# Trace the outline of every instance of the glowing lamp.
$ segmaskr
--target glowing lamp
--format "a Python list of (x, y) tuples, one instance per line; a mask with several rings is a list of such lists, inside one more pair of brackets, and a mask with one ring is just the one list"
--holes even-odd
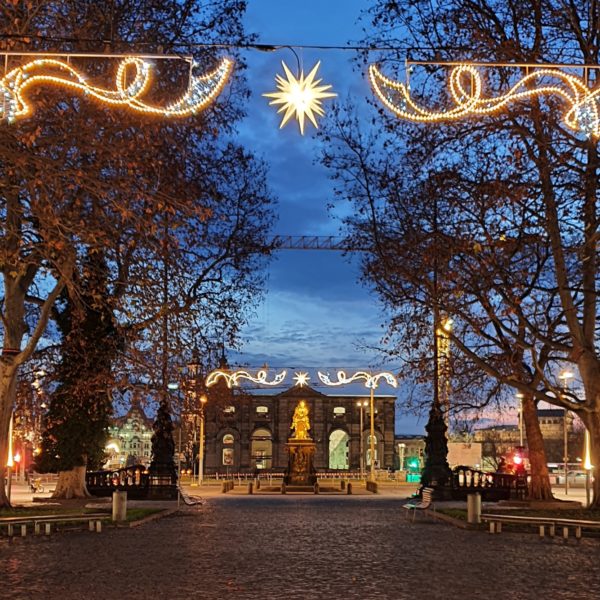
[(333, 87), (329, 85), (319, 85), (322, 79), (314, 80), (320, 64), (319, 60), (307, 76), (301, 71), (299, 78), (295, 77), (283, 60), (282, 65), (285, 72), (286, 78), (276, 74), (277, 92), (263, 94), (263, 96), (272, 99), (269, 105), (280, 106), (278, 113), (284, 113), (279, 129), (284, 127), (292, 116), (296, 117), (302, 136), (304, 132), (305, 118), (308, 118), (315, 128), (318, 128), (316, 116), (324, 116), (324, 111), (321, 105), (321, 100), (336, 97), (338, 94), (328, 91)]

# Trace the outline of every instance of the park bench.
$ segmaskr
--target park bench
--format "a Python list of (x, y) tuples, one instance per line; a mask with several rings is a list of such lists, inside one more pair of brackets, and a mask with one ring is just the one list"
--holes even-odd
[(482, 521), (489, 522), (490, 529), (490, 533), (501, 533), (502, 529), (502, 523), (512, 523), (528, 525), (533, 525), (539, 527), (539, 533), (540, 537), (544, 537), (546, 532), (548, 526), (549, 536), (555, 536), (557, 526), (563, 528), (563, 538), (567, 539), (569, 536), (569, 529), (573, 528), (577, 539), (581, 538), (583, 529), (600, 529), (600, 521), (583, 520), (548, 517), (541, 517), (514, 515), (481, 514)]
[(44, 515), (0, 518), (0, 528), (7, 526), (7, 534), (11, 537), (15, 535), (15, 527), (19, 527), (21, 538), (27, 535), (27, 525), (33, 525), (35, 535), (40, 535), (42, 524), (44, 528), (45, 535), (50, 535), (52, 524), (65, 523), (79, 523), (88, 522), (89, 531), (95, 531), (100, 533), (102, 529), (101, 521), (110, 519), (111, 515), (104, 513), (91, 514), (69, 515)]
[(435, 513), (435, 506), (433, 502), (433, 497), (434, 489), (429, 487), (424, 487), (422, 491), (422, 496), (420, 501), (413, 501), (403, 505), (403, 508), (407, 510), (407, 519), (410, 515), (412, 510), (413, 523), (416, 516), (417, 511), (429, 509), (431, 506)]
[(178, 490), (181, 498), (186, 505), (191, 506), (204, 504), (202, 498), (195, 496), (190, 495), (186, 492), (183, 489), (179, 484), (178, 486)]

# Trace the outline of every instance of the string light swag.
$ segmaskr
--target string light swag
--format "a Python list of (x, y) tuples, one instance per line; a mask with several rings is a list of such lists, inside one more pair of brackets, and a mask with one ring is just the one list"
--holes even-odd
[(143, 97), (148, 90), (151, 82), (152, 64), (139, 57), (126, 57), (118, 66), (116, 77), (116, 90), (111, 90), (95, 86), (87, 82), (85, 77), (67, 62), (53, 58), (40, 58), (20, 66), (7, 73), (0, 81), (0, 120), (5, 120), (10, 123), (18, 118), (28, 116), (32, 110), (26, 98), (26, 92), (35, 86), (52, 84), (79, 91), (109, 105), (127, 107), (137, 112), (158, 115), (165, 117), (185, 117), (195, 114), (204, 109), (219, 95), (226, 83), (233, 69), (233, 61), (228, 58), (223, 58), (214, 70), (206, 74), (198, 76), (193, 75), (193, 64), (187, 91), (179, 99), (164, 107), (157, 106), (144, 102)]
[(267, 370), (261, 369), (254, 376), (245, 370), (241, 370), (230, 372), (219, 370), (212, 371), (207, 377), (206, 382), (206, 387), (210, 387), (216, 384), (220, 379), (224, 379), (229, 389), (240, 384), (240, 380), (244, 379), (260, 385), (277, 386), (285, 380), (287, 372), (284, 370), (274, 376), (272, 380), (267, 380), (268, 374)]
[(279, 129), (284, 127), (292, 116), (296, 116), (301, 134), (304, 135), (305, 117), (309, 119), (316, 129), (318, 127), (316, 116), (324, 116), (321, 100), (336, 97), (336, 93), (328, 91), (333, 87), (329, 85), (319, 85), (323, 79), (314, 80), (320, 65), (319, 60), (305, 78), (303, 69), (300, 73), (299, 79), (295, 77), (283, 60), (282, 64), (286, 77), (276, 74), (277, 92), (263, 94), (264, 97), (273, 98), (268, 105), (280, 106), (278, 113), (284, 113)]
[(393, 374), (388, 372), (382, 372), (373, 374), (363, 371), (359, 371), (350, 376), (346, 375), (346, 371), (340, 370), (336, 372), (337, 381), (334, 381), (330, 378), (329, 373), (318, 372), (318, 376), (322, 383), (329, 386), (339, 386), (349, 384), (355, 381), (361, 380), (365, 380), (365, 387), (373, 389), (377, 389), (380, 379), (384, 379), (390, 386), (395, 387), (398, 385), (397, 380)]
[(382, 74), (374, 64), (369, 67), (369, 77), (375, 93), (384, 105), (398, 117), (415, 122), (439, 122), (459, 119), (470, 116), (489, 115), (498, 112), (511, 103), (546, 95), (556, 95), (563, 99), (566, 106), (563, 118), (566, 126), (588, 138), (600, 138), (600, 85), (591, 90), (582, 78), (554, 68), (540, 68), (524, 76), (505, 93), (494, 98), (485, 97), (480, 73), (474, 65), (462, 64), (452, 69), (449, 78), (449, 90), (455, 106), (447, 110), (437, 111), (430, 111), (416, 104), (411, 97), (409, 85), (389, 79)]

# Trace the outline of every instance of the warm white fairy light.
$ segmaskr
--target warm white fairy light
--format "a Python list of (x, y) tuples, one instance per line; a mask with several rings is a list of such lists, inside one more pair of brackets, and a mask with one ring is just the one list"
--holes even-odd
[(365, 387), (373, 389), (377, 388), (380, 379), (384, 379), (391, 387), (397, 387), (398, 383), (394, 375), (388, 372), (382, 372), (373, 374), (363, 371), (359, 371), (350, 376), (346, 375), (346, 371), (340, 370), (336, 372), (337, 381), (332, 381), (328, 373), (318, 372), (318, 376), (322, 383), (331, 386), (339, 386), (349, 384), (358, 380), (365, 380)]
[[(562, 98), (566, 105), (564, 121), (568, 127), (589, 137), (600, 138), (600, 85), (591, 90), (582, 78), (567, 73), (556, 68), (545, 68), (537, 69), (523, 77), (505, 93), (494, 98), (484, 97), (481, 75), (475, 66), (466, 64), (451, 69), (449, 81), (449, 90), (455, 106), (447, 110), (431, 111), (418, 106), (411, 98), (409, 86), (387, 78), (373, 64), (369, 68), (369, 75), (374, 91), (381, 101), (388, 109), (401, 118), (417, 122), (440, 122), (459, 119), (475, 115), (488, 115), (500, 111), (510, 103), (545, 95), (556, 95)], [(539, 84), (540, 78), (550, 78), (560, 81), (557, 85)]]
[(324, 112), (321, 103), (322, 99), (337, 97), (336, 93), (326, 91), (331, 89), (332, 85), (319, 85), (322, 79), (314, 80), (321, 62), (315, 65), (308, 75), (304, 78), (304, 71), (300, 72), (300, 77), (296, 78), (284, 62), (281, 62), (287, 78), (276, 75), (277, 86), (279, 91), (263, 94), (263, 96), (274, 99), (268, 104), (276, 106), (280, 105), (278, 113), (285, 112), (279, 128), (283, 128), (294, 114), (298, 122), (301, 134), (304, 134), (305, 116), (309, 119), (316, 129), (317, 127), (316, 115), (323, 116)]
[(65, 61), (52, 58), (40, 58), (20, 66), (7, 73), (0, 81), (0, 100), (3, 96), (4, 103), (0, 102), (0, 118), (10, 122), (30, 114), (32, 110), (26, 98), (27, 89), (42, 85), (55, 85), (77, 90), (102, 102), (111, 105), (127, 107), (138, 112), (159, 115), (165, 117), (184, 117), (192, 115), (206, 108), (219, 94), (230, 76), (233, 66), (233, 61), (224, 57), (215, 69), (207, 74), (199, 76), (191, 75), (187, 91), (177, 100), (164, 107), (148, 104), (142, 99), (151, 84), (152, 64), (138, 57), (128, 57), (119, 64), (116, 77), (116, 90), (110, 90), (92, 85), (86, 81), (85, 77)]
[(276, 375), (271, 381), (267, 380), (268, 374), (267, 370), (261, 369), (254, 376), (245, 370), (231, 371), (217, 370), (213, 371), (207, 376), (206, 383), (206, 387), (210, 387), (216, 384), (220, 379), (224, 379), (229, 388), (240, 385), (240, 380), (244, 379), (260, 385), (274, 386), (278, 385), (284, 381), (287, 372), (284, 370)]

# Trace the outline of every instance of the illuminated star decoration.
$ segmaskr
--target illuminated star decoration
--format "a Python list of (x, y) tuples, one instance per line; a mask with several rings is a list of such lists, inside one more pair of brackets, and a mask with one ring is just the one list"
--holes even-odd
[(192, 115), (206, 108), (220, 93), (227, 81), (233, 69), (233, 61), (224, 57), (214, 70), (204, 75), (197, 76), (191, 75), (186, 92), (173, 102), (163, 107), (150, 104), (143, 100), (143, 95), (148, 91), (151, 80), (152, 63), (137, 57), (128, 57), (121, 61), (117, 70), (115, 85), (116, 89), (111, 90), (95, 86), (87, 82), (86, 78), (67, 62), (51, 58), (40, 58), (20, 66), (7, 73), (0, 81), (0, 119), (12, 123), (16, 118), (28, 116), (32, 110), (26, 99), (26, 92), (31, 88), (41, 85), (56, 85), (81, 92), (109, 105), (127, 107), (137, 112), (158, 115), (165, 117), (184, 117)]
[(505, 93), (495, 97), (486, 97), (483, 92), (483, 85), (480, 73), (474, 65), (458, 65), (450, 72), (449, 83), (449, 90), (455, 106), (447, 110), (431, 111), (420, 106), (411, 98), (409, 86), (387, 78), (373, 64), (369, 68), (370, 81), (376, 94), (384, 105), (399, 117), (415, 122), (439, 122), (455, 120), (470, 116), (481, 116), (495, 113), (503, 109), (510, 103), (546, 95), (555, 95), (561, 98), (566, 106), (563, 118), (566, 125), (571, 129), (582, 134), (587, 138), (600, 138), (600, 85), (591, 90), (583, 79), (555, 68), (544, 68), (538, 69), (524, 76)]
[(298, 386), (302, 387), (307, 384), (310, 379), (308, 373), (304, 372), (296, 372), (293, 378), (296, 386)]
[(263, 94), (263, 96), (274, 99), (268, 105), (281, 105), (277, 113), (285, 112), (280, 125), (280, 129), (285, 126), (291, 117), (295, 115), (302, 135), (304, 134), (305, 116), (309, 119), (316, 128), (318, 127), (315, 115), (323, 116), (324, 112), (321, 103), (322, 99), (337, 97), (336, 93), (326, 91), (331, 89), (332, 85), (319, 85), (322, 79), (314, 80), (320, 64), (319, 60), (305, 79), (303, 70), (297, 79), (282, 60), (282, 65), (288, 79), (276, 74), (276, 82), (279, 91)]

